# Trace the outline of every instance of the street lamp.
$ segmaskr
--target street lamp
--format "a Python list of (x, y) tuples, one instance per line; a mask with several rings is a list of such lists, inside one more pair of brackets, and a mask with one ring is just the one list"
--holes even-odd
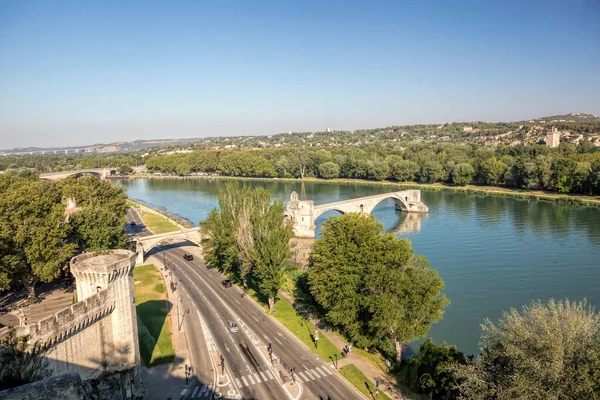
[[(421, 389), (424, 393), (427, 388), (426, 383), (428, 379), (432, 379), (431, 375), (427, 373), (424, 373), (419, 379), (421, 385)], [(429, 396), (431, 400), (432, 396), (431, 392), (430, 391)]]

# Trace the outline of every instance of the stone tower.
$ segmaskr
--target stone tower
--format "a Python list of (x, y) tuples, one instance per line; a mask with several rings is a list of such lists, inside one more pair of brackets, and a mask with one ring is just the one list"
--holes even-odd
[(114, 299), (114, 309), (108, 317), (112, 320), (110, 332), (105, 332), (98, 345), (104, 348), (103, 352), (106, 356), (106, 369), (115, 371), (139, 367), (140, 362), (137, 323), (133, 287), (133, 270), (136, 259), (136, 254), (128, 250), (112, 250), (105, 253), (84, 253), (73, 258), (70, 263), (71, 272), (76, 278), (77, 295), (78, 303), (98, 293), (106, 291), (109, 298)]
[(299, 200), (298, 195), (294, 190), (291, 195), (285, 211), (285, 216), (294, 223), (294, 237), (310, 238), (314, 238), (316, 226), (315, 226), (313, 217), (314, 213), (314, 202), (311, 200)]

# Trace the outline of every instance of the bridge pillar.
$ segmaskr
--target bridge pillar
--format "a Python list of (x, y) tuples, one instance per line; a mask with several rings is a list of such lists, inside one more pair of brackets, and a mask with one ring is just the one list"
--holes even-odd
[(315, 238), (316, 228), (314, 222), (314, 204), (313, 200), (303, 201), (298, 200), (298, 194), (294, 191), (291, 195), (286, 208), (286, 218), (289, 218), (293, 222), (294, 236), (300, 238)]
[(137, 242), (136, 245), (136, 265), (140, 265), (144, 263), (144, 247), (142, 243), (141, 242)]

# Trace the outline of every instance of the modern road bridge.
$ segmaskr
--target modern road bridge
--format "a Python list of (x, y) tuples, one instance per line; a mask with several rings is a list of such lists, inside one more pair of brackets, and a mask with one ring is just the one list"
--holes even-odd
[(428, 213), (428, 208), (421, 200), (421, 195), (420, 190), (404, 190), (406, 191), (393, 192), (353, 199), (318, 205), (315, 206), (313, 200), (299, 200), (296, 192), (292, 193), (286, 209), (286, 218), (290, 219), (293, 223), (295, 237), (306, 238), (314, 238), (316, 230), (315, 222), (318, 217), (325, 212), (333, 210), (343, 213), (354, 212), (370, 214), (375, 207), (381, 202), (388, 199), (394, 200), (396, 204), (396, 209), (407, 212)]
[(50, 173), (41, 174), (40, 178), (44, 179), (53, 180), (57, 180), (64, 179), (70, 176), (77, 175), (93, 175), (101, 179), (105, 179), (113, 174), (111, 171), (115, 171), (117, 168), (101, 168), (97, 169), (88, 169), (72, 171), (66, 171)]

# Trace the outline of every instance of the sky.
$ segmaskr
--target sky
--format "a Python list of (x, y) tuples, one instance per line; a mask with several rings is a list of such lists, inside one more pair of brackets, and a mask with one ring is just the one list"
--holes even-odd
[(377, 1), (329, 0), (230, 1), (226, 0), (162, 1), (105, 1), (0, 0), (0, 148), (74, 146), (144, 139), (270, 134), (281, 132), (371, 128), (394, 125), (462, 121), (511, 121), (572, 112), (600, 113), (600, 0), (513, 0)]

